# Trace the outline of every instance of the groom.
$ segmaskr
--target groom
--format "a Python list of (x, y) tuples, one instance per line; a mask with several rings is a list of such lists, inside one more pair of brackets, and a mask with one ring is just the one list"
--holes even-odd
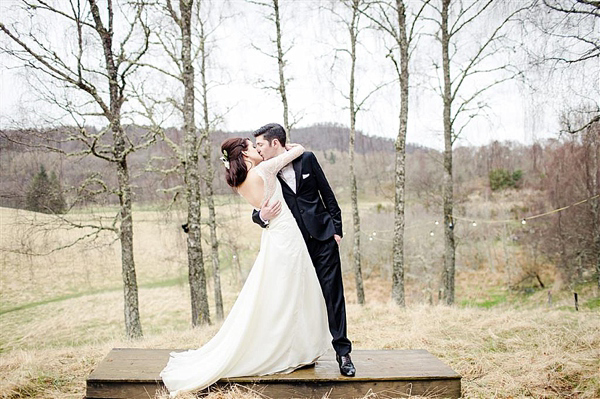
[[(287, 204), (296, 220), (305, 241), (322, 289), (327, 309), (329, 329), (333, 337), (332, 342), (341, 374), (345, 376), (354, 376), (356, 371), (350, 356), (351, 343), (347, 336), (345, 304), (342, 279), (339, 247), (342, 237), (342, 225), (341, 212), (332, 190), (313, 152), (305, 152), (303, 155), (284, 167), (278, 175), (282, 188), (283, 195)], [(264, 126), (254, 132), (258, 153), (266, 160), (285, 152), (286, 136), (285, 130), (281, 125), (273, 123)], [(253, 211), (253, 221), (264, 228), (268, 227), (269, 220), (273, 219), (280, 212), (281, 204), (268, 204), (259, 211)]]

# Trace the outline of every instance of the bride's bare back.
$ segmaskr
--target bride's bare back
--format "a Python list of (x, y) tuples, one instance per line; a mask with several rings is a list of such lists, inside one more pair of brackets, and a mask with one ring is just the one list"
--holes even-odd
[(260, 209), (262, 205), (262, 201), (264, 197), (264, 181), (259, 175), (256, 171), (256, 167), (253, 167), (248, 173), (245, 180), (237, 189), (238, 193), (244, 197), (255, 209)]
[(296, 144), (289, 144), (289, 150), (279, 155), (268, 160), (263, 161), (249, 170), (245, 180), (237, 189), (238, 193), (244, 197), (254, 208), (259, 209), (267, 203), (275, 191), (276, 179), (277, 173), (287, 164), (300, 156), (305, 151), (303, 146)]

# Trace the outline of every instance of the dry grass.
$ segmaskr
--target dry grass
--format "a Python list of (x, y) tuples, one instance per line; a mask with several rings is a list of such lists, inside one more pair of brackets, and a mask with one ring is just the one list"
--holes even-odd
[[(144, 340), (129, 342), (123, 339), (122, 297), (116, 245), (93, 248), (80, 246), (44, 257), (30, 257), (0, 250), (2, 265), (0, 310), (0, 398), (81, 398), (84, 394), (86, 376), (113, 347), (190, 348), (202, 345), (218, 330), (218, 324), (196, 329), (189, 328), (189, 292), (185, 281), (185, 237), (180, 231), (177, 215), (169, 219), (159, 212), (136, 213), (136, 251), (140, 290), (140, 309), (144, 333)], [(422, 305), (421, 287), (408, 286), (409, 305), (405, 310), (389, 304), (389, 281), (375, 271), (365, 283), (368, 306), (354, 304), (354, 286), (351, 273), (345, 273), (349, 334), (356, 349), (426, 349), (443, 360), (463, 376), (464, 397), (481, 398), (518, 398), (533, 397), (556, 398), (599, 398), (600, 394), (600, 315), (597, 310), (571, 311), (566, 300), (546, 307), (544, 292), (532, 296), (529, 305), (517, 309), (509, 303), (492, 309)], [(498, 275), (480, 267), (463, 265), (457, 276), (457, 302), (470, 300), (478, 286), (482, 293), (503, 283), (505, 275), (504, 265), (498, 265)], [(20, 218), (31, 215), (0, 208), (2, 248), (21, 243), (28, 237), (27, 245), (48, 246), (56, 239), (67, 240), (62, 232), (58, 237), (46, 232), (43, 239), (17, 234), (27, 226)], [(226, 229), (247, 233), (247, 241), (242, 243), (242, 264), (247, 270), (254, 256), (260, 231), (252, 226), (246, 208), (242, 207), (239, 214), (223, 208), (232, 217)], [(229, 255), (227, 245), (223, 245), (223, 288), (227, 310), (235, 300), (240, 284)], [(260, 393), (234, 387), (211, 393), (209, 399), (232, 398), (261, 398)]]
[[(463, 377), (464, 397), (562, 397), (595, 398), (600, 396), (600, 381), (598, 373), (600, 365), (600, 319), (597, 313), (559, 310), (487, 310), (472, 308), (450, 308), (442, 306), (418, 306), (400, 309), (392, 305), (379, 303), (365, 306), (348, 305), (349, 335), (353, 340), (355, 349), (426, 349), (446, 362)], [(173, 287), (142, 290), (141, 303), (146, 305), (142, 312), (144, 325), (151, 328), (142, 341), (128, 342), (121, 339), (120, 314), (114, 311), (120, 301), (119, 293), (106, 294), (93, 300), (77, 298), (62, 304), (54, 303), (27, 310), (19, 326), (14, 326), (2, 338), (4, 349), (0, 357), (1, 397), (69, 398), (83, 396), (85, 378), (97, 363), (114, 347), (186, 348), (200, 346), (216, 332), (218, 325), (193, 330), (186, 326), (187, 311), (183, 309), (180, 290)], [(219, 392), (215, 398), (228, 397), (231, 393)], [(149, 309), (156, 309), (152, 317), (148, 317)], [(3, 325), (8, 318), (7, 314), (2, 316)], [(89, 313), (95, 316), (81, 318)]]
[[(122, 284), (119, 245), (114, 243), (114, 234), (105, 233), (93, 243), (80, 243), (72, 247), (42, 256), (24, 255), (17, 252), (46, 253), (57, 247), (74, 241), (82, 232), (76, 229), (58, 229), (49, 216), (20, 210), (0, 208), (0, 259), (2, 266), (0, 281), (2, 292), (0, 311), (35, 302), (46, 301), (50, 299), (109, 290), (121, 290)], [(134, 213), (134, 245), (138, 283), (143, 286), (179, 280), (185, 281), (187, 275), (186, 236), (180, 226), (186, 216), (176, 213), (166, 214), (159, 210)], [(260, 229), (253, 229), (250, 217), (251, 208), (246, 206), (237, 207), (232, 205), (222, 207), (220, 215), (231, 219), (230, 224), (245, 232), (246, 239), (241, 256), (244, 265), (249, 268), (260, 240)], [(80, 221), (89, 222), (105, 215), (97, 215), (76, 215)], [(231, 265), (231, 258), (223, 256), (224, 269)], [(227, 245), (222, 244), (223, 255), (227, 253)]]

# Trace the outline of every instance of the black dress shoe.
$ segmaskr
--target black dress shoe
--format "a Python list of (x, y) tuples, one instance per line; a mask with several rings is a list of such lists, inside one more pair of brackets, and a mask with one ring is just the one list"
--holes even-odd
[(341, 374), (348, 377), (352, 377), (355, 376), (356, 370), (353, 364), (351, 359), (350, 354), (349, 354), (342, 356), (336, 355), (336, 359), (339, 365), (340, 371)]

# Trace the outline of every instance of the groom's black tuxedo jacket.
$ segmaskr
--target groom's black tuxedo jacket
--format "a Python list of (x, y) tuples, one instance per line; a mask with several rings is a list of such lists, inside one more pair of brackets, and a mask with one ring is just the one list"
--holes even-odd
[[(341, 211), (330, 186), (313, 152), (304, 152), (302, 156), (293, 161), (292, 165), (295, 172), (296, 182), (296, 193), (294, 193), (284, 180), (279, 177), (285, 201), (293, 214), (305, 239), (311, 237), (321, 241), (329, 240), (335, 233), (343, 237)], [(259, 213), (255, 210), (252, 217), (254, 222), (266, 228), (260, 218)]]

